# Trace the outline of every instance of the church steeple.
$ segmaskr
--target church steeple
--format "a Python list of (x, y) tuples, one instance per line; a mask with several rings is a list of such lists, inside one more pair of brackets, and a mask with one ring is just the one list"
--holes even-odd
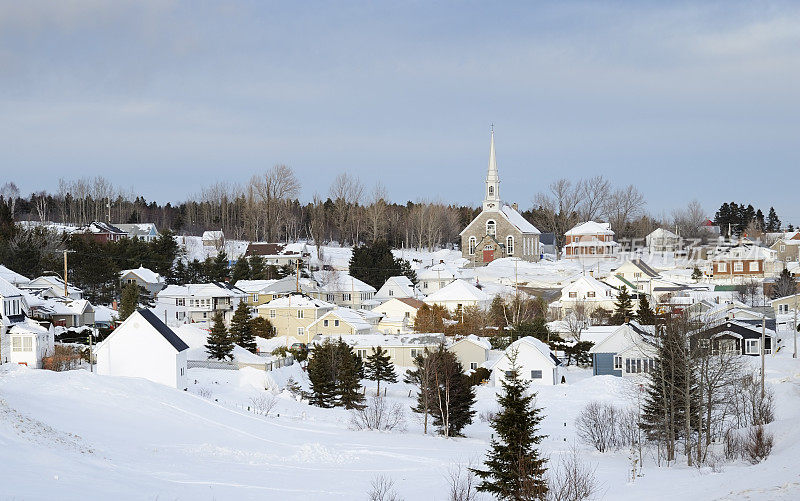
[(490, 150), (487, 175), (486, 180), (485, 196), (483, 204), (483, 210), (499, 210), (501, 203), (499, 193), (499, 178), (496, 161), (494, 141), (494, 133), (492, 124), (491, 131)]

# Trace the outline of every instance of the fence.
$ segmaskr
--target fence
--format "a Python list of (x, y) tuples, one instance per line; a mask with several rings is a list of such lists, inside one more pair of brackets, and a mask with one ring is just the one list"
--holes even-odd
[(227, 370), (238, 370), (245, 367), (249, 367), (268, 372), (279, 368), (289, 366), (294, 364), (294, 358), (290, 356), (285, 357), (262, 363), (251, 363), (211, 360), (187, 360), (187, 369), (196, 368), (201, 368)]

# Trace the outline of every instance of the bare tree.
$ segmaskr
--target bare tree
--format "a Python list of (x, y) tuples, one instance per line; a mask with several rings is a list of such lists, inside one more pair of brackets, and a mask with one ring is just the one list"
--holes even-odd
[(379, 181), (375, 186), (372, 192), (369, 204), (366, 209), (366, 214), (369, 225), (369, 233), (373, 242), (381, 238), (384, 234), (386, 222), (387, 202), (387, 192), (385, 187)]
[(354, 233), (350, 233), (350, 229), (355, 227), (356, 212), (353, 208), (359, 204), (363, 195), (363, 186), (357, 177), (351, 176), (345, 172), (338, 175), (331, 186), (329, 195), (334, 204), (334, 210), (335, 224), (340, 236), (340, 243), (345, 244)]
[(581, 220), (586, 221), (593, 220), (599, 217), (608, 200), (611, 190), (611, 183), (601, 175), (599, 175), (583, 180), (579, 181), (577, 191), (580, 197), (579, 213)]
[(446, 477), (449, 489), (447, 501), (475, 501), (478, 499), (477, 486), (477, 480), (476, 476), (473, 472), (472, 465), (465, 465), (457, 463), (450, 466)]
[(325, 223), (325, 210), (324, 203), (319, 195), (315, 193), (312, 201), (309, 228), (309, 233), (315, 244), (317, 251), (317, 257), (320, 262), (324, 259), (321, 247), (324, 241)]
[(391, 431), (397, 429), (401, 431), (405, 430), (406, 423), (405, 418), (405, 412), (402, 405), (396, 402), (391, 402), (385, 397), (379, 395), (375, 395), (369, 399), (368, 403), (363, 408), (351, 410), (350, 424), (353, 429), (360, 430), (368, 430)]
[(644, 197), (634, 185), (616, 189), (608, 198), (603, 209), (605, 217), (618, 234), (625, 232), (627, 224), (642, 213), (645, 205), (645, 201)]
[(393, 480), (380, 474), (371, 481), (371, 488), (368, 494), (368, 501), (401, 501), (401, 498), (397, 494), (394, 488), (394, 484)]
[(271, 241), (277, 237), (278, 220), (281, 210), (288, 200), (297, 196), (301, 186), (292, 169), (285, 165), (280, 164), (274, 166), (262, 175), (251, 178), (251, 184), (256, 194), (260, 197), (265, 218), (265, 235), (267, 240)]
[(564, 233), (577, 223), (579, 218), (578, 211), (580, 200), (580, 188), (567, 179), (562, 178), (550, 184), (548, 193), (539, 193), (534, 200), (534, 204), (542, 208), (548, 227), (555, 233), (557, 246), (560, 250), (564, 243)]
[(597, 488), (597, 483), (595, 475), (596, 467), (585, 463), (581, 460), (577, 447), (573, 446), (569, 450), (560, 456), (558, 463), (548, 470), (548, 484), (547, 501), (580, 501), (591, 498)]
[(17, 186), (14, 182), (6, 182), (0, 189), (0, 196), (8, 206), (10, 210), (12, 218), (13, 218), (15, 214), (16, 200), (19, 196), (20, 192)]

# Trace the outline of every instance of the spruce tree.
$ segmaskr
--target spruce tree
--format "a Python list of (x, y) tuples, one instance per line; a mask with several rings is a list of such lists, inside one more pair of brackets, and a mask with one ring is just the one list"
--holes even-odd
[(636, 317), (639, 323), (643, 325), (653, 325), (655, 322), (655, 313), (650, 306), (649, 301), (646, 294), (640, 294), (638, 307)]
[(336, 404), (337, 387), (336, 380), (336, 362), (338, 346), (329, 337), (321, 343), (314, 346), (307, 367), (307, 371), (310, 384), (310, 391), (307, 396), (311, 404), (323, 408), (333, 408)]
[(797, 284), (794, 278), (788, 270), (787, 268), (784, 268), (777, 279), (772, 291), (772, 299), (776, 299), (792, 295), (797, 293)]
[(265, 262), (262, 256), (252, 256), (249, 261), (250, 273), (250, 278), (253, 280), (262, 280), (268, 278), (266, 272)]
[(391, 362), (388, 352), (379, 347), (373, 348), (364, 365), (364, 371), (366, 379), (377, 382), (377, 395), (380, 395), (380, 382), (384, 381), (393, 383), (397, 382), (397, 375), (395, 371), (394, 366)]
[(777, 215), (776, 211), (775, 211), (774, 207), (770, 207), (767, 217), (766, 226), (766, 231), (771, 232), (776, 232), (780, 231), (781, 226), (781, 222)]
[(464, 427), (471, 423), (475, 412), (473, 408), (475, 401), (475, 389), (469, 382), (469, 378), (454, 354), (446, 349), (442, 343), (437, 350), (430, 355), (434, 361), (432, 365), (433, 369), (432, 403), (430, 413), (433, 418), (433, 424), (439, 428), (439, 432), (446, 436), (460, 436)]
[(364, 395), (360, 392), (361, 384), (361, 380), (364, 375), (364, 370), (361, 358), (356, 355), (348, 344), (340, 338), (337, 343), (337, 351), (338, 371), (336, 379), (336, 389), (338, 404), (348, 409), (363, 409)]
[(548, 489), (545, 477), (547, 459), (542, 457), (536, 447), (545, 436), (539, 434), (539, 426), (543, 418), (540, 409), (535, 406), (535, 393), (528, 394), (528, 383), (520, 378), (516, 350), (509, 354), (512, 369), (502, 382), (503, 391), (498, 397), (500, 410), (493, 419), (491, 425), (495, 431), (485, 463), (486, 470), (476, 469), (471, 470), (482, 480), (477, 487), (477, 491), (490, 493), (499, 499), (508, 500), (525, 500), (544, 499)]
[(615, 310), (611, 319), (613, 324), (622, 324), (633, 316), (633, 305), (631, 297), (628, 292), (626, 286), (622, 285), (616, 301), (614, 305)]
[(251, 272), (250, 266), (248, 260), (244, 257), (240, 257), (236, 262), (231, 272), (231, 283), (234, 284), (239, 280), (246, 280), (250, 278)]
[(139, 289), (136, 283), (127, 283), (123, 289), (119, 309), (119, 320), (122, 321), (126, 320), (131, 314), (135, 312), (138, 307), (139, 295)]
[(222, 313), (218, 311), (213, 318), (213, 325), (207, 339), (207, 343), (205, 347), (209, 357), (218, 360), (233, 359), (232, 351), (234, 347), (224, 324), (224, 319)]
[(257, 348), (252, 329), (251, 318), (249, 309), (245, 301), (240, 301), (231, 320), (230, 332), (230, 336), (233, 342), (255, 354)]
[(267, 339), (274, 337), (274, 329), (272, 325), (269, 320), (260, 316), (256, 316), (250, 319), (250, 326), (253, 336), (259, 337)]
[(434, 373), (433, 364), (434, 360), (427, 348), (425, 348), (424, 353), (414, 358), (414, 368), (407, 371), (404, 380), (405, 383), (413, 385), (417, 387), (417, 400), (415, 405), (410, 409), (414, 412), (423, 416), (424, 433), (427, 434), (428, 426), (428, 421), (433, 403), (433, 391)]
[(691, 278), (694, 280), (700, 280), (703, 276), (703, 275), (700, 269), (696, 266), (695, 266), (692, 273)]

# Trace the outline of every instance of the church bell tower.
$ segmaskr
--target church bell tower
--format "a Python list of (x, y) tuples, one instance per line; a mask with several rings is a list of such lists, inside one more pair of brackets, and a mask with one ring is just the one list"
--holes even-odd
[(500, 211), (501, 201), (499, 194), (499, 184), (500, 182), (497, 167), (495, 153), (493, 125), (491, 131), (490, 150), (487, 175), (485, 183), (486, 185), (483, 204), (483, 211)]

